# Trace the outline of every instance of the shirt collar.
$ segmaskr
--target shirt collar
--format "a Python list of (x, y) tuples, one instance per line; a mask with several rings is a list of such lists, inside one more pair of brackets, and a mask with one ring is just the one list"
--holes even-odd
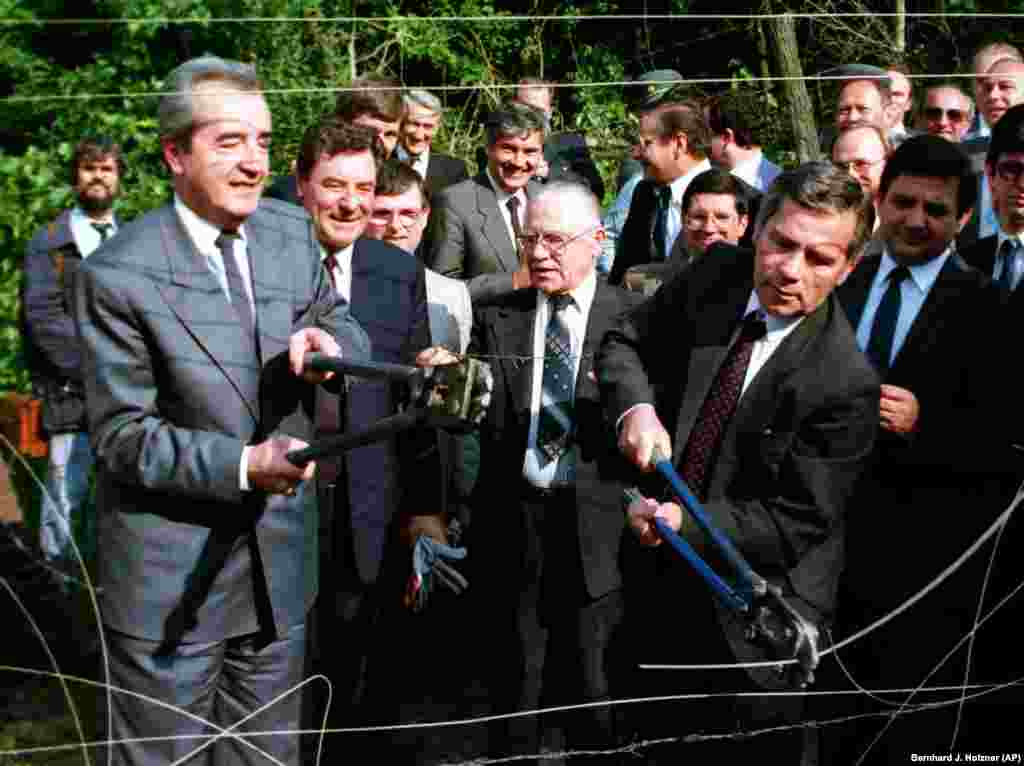
[(778, 333), (785, 333), (793, 328), (803, 319), (803, 315), (784, 317), (771, 314), (763, 308), (755, 289), (752, 289), (743, 315), (743, 319), (753, 312), (759, 312), (766, 322), (766, 336), (770, 339)]
[(754, 153), (747, 158), (737, 163), (730, 171), (734, 175), (752, 186), (756, 186), (757, 184), (759, 170), (762, 159), (762, 153), (760, 149), (756, 149)]
[[(354, 242), (348, 246), (334, 253), (335, 260), (339, 265), (350, 264), (354, 249)], [(320, 258), (321, 262), (325, 260), (329, 254), (322, 244), (320, 246)]]
[(488, 166), (486, 170), (486, 175), (497, 197), (498, 204), (504, 206), (511, 197), (515, 196), (520, 199), (521, 209), (525, 207), (525, 194), (523, 189), (519, 189), (513, 194), (508, 193), (500, 186), (491, 173)]
[(1006, 234), (1001, 227), (997, 227), (997, 247), (996, 252), (997, 256), (1001, 253), (1004, 242), (1008, 240), (1012, 240), (1019, 246), (1024, 246), (1024, 232), (1013, 235)]
[[(596, 293), (596, 269), (591, 269), (589, 273), (579, 285), (568, 293), (573, 299), (580, 312), (584, 317), (588, 316)], [(542, 292), (538, 291), (539, 295), (546, 301), (548, 297)]]
[(687, 187), (690, 183), (698, 174), (711, 169), (710, 163), (706, 158), (692, 168), (687, 173), (671, 182), (669, 185), (672, 191), (672, 201), (677, 204), (680, 203)]
[[(923, 263), (913, 265), (908, 267), (911, 279), (922, 294), (927, 294), (937, 279), (939, 273), (948, 259), (955, 251), (955, 242), (951, 241), (942, 254)], [(876, 282), (885, 283), (889, 275), (898, 265), (889, 252), (888, 244), (886, 244), (880, 263), (878, 272), (876, 276)]]
[[(174, 199), (174, 207), (183, 225), (200, 253), (206, 254), (219, 253), (216, 241), (222, 232), (220, 228), (202, 218), (188, 207), (176, 193)], [(244, 240), (246, 239), (244, 225), (238, 228), (237, 234)]]
[(112, 209), (107, 213), (107, 217), (100, 219), (91, 218), (81, 207), (77, 205), (71, 209), (70, 217), (76, 220), (90, 225), (95, 224), (108, 224), (113, 226), (112, 231), (116, 231), (117, 227)]

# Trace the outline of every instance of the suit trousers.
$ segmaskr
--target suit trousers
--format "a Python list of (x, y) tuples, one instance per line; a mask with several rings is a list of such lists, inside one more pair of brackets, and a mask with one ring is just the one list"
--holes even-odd
[[(156, 656), (160, 642), (136, 638), (107, 629), (111, 683), (114, 688), (110, 698), (111, 729), (108, 739), (157, 738), (151, 741), (121, 742), (112, 746), (112, 764), (146, 766), (181, 761), (192, 766), (202, 764), (221, 766), (265, 766), (273, 762), (268, 755), (287, 765), (298, 764), (298, 731), (305, 634), (305, 624), (298, 624), (269, 645), (258, 644), (258, 634), (243, 635), (213, 642), (178, 643), (171, 656)], [(175, 708), (167, 708), (136, 693), (158, 700), (172, 700)], [(246, 731), (275, 732), (264, 736), (242, 737)], [(227, 736), (215, 737), (219, 730), (227, 730)], [(132, 695), (116, 689), (133, 689)]]
[[(524, 524), (522, 570), (499, 581), (500, 574), (473, 586), (488, 603), (495, 650), (491, 689), (498, 713), (535, 709), (554, 704), (575, 704), (610, 699), (622, 673), (618, 643), (624, 604), (619, 590), (593, 600), (587, 593), (580, 561), (575, 490), (571, 489), (542, 493), (526, 488), (522, 505)], [(546, 730), (562, 729), (570, 747), (584, 749), (608, 749), (617, 743), (613, 708), (599, 707), (541, 718), (530, 716), (500, 721), (491, 726), (489, 750), (492, 756), (539, 754)], [(473, 554), (486, 557), (486, 551), (476, 550)], [(610, 763), (598, 757), (595, 763)]]

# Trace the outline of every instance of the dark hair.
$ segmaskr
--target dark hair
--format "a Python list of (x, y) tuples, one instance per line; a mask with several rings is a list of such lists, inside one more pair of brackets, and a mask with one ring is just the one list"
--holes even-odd
[(994, 167), (1001, 154), (1013, 152), (1024, 152), (1024, 104), (1019, 104), (1007, 110), (992, 129), (990, 142), (986, 158), (986, 163)]
[(403, 194), (412, 188), (418, 188), (425, 208), (430, 204), (428, 191), (426, 183), (419, 173), (406, 163), (394, 158), (382, 162), (377, 171), (375, 192), (377, 196), (397, 196)]
[(765, 223), (780, 210), (787, 199), (809, 210), (820, 212), (830, 212), (842, 215), (849, 212), (856, 214), (857, 222), (853, 236), (847, 248), (847, 259), (859, 256), (874, 227), (874, 209), (870, 195), (864, 192), (859, 182), (843, 170), (825, 161), (807, 162), (777, 176), (765, 194), (755, 224), (754, 237), (758, 237)]
[(494, 146), (499, 139), (507, 137), (524, 137), (534, 132), (539, 132), (543, 141), (545, 130), (545, 124), (542, 116), (539, 111), (529, 106), (515, 102), (510, 102), (497, 110), (492, 111), (488, 116), (485, 122), (485, 130), (488, 147)]
[(749, 211), (749, 201), (747, 192), (736, 177), (730, 172), (717, 168), (713, 168), (699, 174), (694, 177), (684, 193), (681, 206), (682, 214), (685, 216), (693, 197), (698, 194), (725, 194), (734, 197), (736, 210), (739, 215), (747, 215)]
[(749, 148), (758, 144), (756, 137), (762, 127), (761, 122), (767, 113), (764, 107), (764, 100), (754, 90), (747, 89), (739, 91), (730, 91), (709, 101), (706, 109), (707, 121), (712, 135), (721, 135), (727, 130), (732, 130), (736, 144), (742, 148)]
[(375, 167), (379, 166), (381, 161), (377, 153), (378, 142), (375, 131), (368, 127), (339, 120), (336, 115), (326, 115), (306, 129), (301, 142), (296, 164), (297, 176), (302, 179), (307, 179), (322, 155), (332, 157), (340, 153), (355, 153), (367, 151), (373, 156)]
[(70, 180), (72, 187), (77, 184), (79, 166), (85, 162), (98, 161), (112, 156), (116, 163), (119, 177), (124, 174), (125, 168), (120, 144), (116, 143), (110, 138), (106, 136), (87, 136), (82, 138), (74, 148), (70, 162)]
[(335, 113), (341, 119), (350, 122), (365, 115), (388, 122), (397, 122), (401, 120), (405, 111), (401, 84), (394, 79), (386, 78), (364, 78), (352, 81), (347, 90), (339, 94), (336, 102)]
[(969, 159), (959, 145), (933, 135), (919, 135), (906, 139), (888, 159), (879, 184), (879, 198), (884, 199), (891, 184), (900, 176), (914, 176), (945, 179), (958, 178), (957, 215), (961, 216), (976, 203), (977, 187)]
[(699, 105), (693, 102), (665, 104), (653, 112), (657, 137), (664, 139), (682, 132), (687, 136), (687, 145), (689, 154), (700, 159), (706, 157), (711, 145), (711, 131)]

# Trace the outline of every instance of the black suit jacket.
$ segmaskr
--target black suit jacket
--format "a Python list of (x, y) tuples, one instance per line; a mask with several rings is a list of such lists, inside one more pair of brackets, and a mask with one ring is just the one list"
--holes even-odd
[[(514, 292), (491, 305), (476, 308), (470, 352), (498, 356), (490, 361), (495, 382), (491, 405), (480, 432), (481, 450), (480, 472), (473, 498), (473, 556), (491, 576), (487, 581), (502, 583), (516, 593), (522, 584), (526, 528), (517, 490), (524, 482), (522, 474), (530, 423), (530, 398), (535, 364), (543, 360), (532, 360), (537, 291), (533, 289)], [(622, 585), (618, 558), (623, 529), (621, 488), (634, 480), (634, 473), (618, 452), (614, 432), (602, 415), (594, 369), (594, 354), (603, 335), (618, 314), (635, 304), (639, 297), (599, 282), (589, 316), (575, 392), (575, 440), (580, 450), (575, 483), (575, 502), (564, 511), (574, 515), (579, 553), (567, 550), (563, 561), (551, 563), (571, 570), (578, 559), (589, 596), (596, 599)]]
[[(342, 525), (336, 544), (350, 545), (333, 551), (343, 562), (354, 556), (353, 566), (363, 583), (373, 583), (378, 576), (392, 519), (398, 514), (441, 512), (439, 469), (434, 430), (409, 432), (345, 453), (342, 491), (335, 494), (336, 525)], [(415, 353), (430, 346), (424, 266), (406, 252), (381, 241), (361, 237), (355, 242), (352, 260), (350, 313), (366, 331), (372, 343), (374, 361), (412, 365)], [(324, 436), (340, 430), (355, 432), (395, 413), (406, 392), (388, 382), (357, 379), (351, 382), (344, 397), (343, 420), (335, 424), (320, 424)], [(324, 390), (319, 396), (334, 396)]]
[(276, 434), (311, 440), (314, 389), (289, 372), (287, 355), (289, 336), (302, 327), (320, 327), (335, 335), (344, 355), (358, 359), (369, 356), (369, 341), (325, 277), (306, 214), (296, 207), (266, 199), (244, 224), (259, 337), (243, 329), (207, 261), (196, 250), (172, 205), (164, 205), (127, 225), (82, 264), (75, 283), (74, 310), (81, 341), (91, 440), (97, 459), (98, 581), (103, 622), (123, 634), (161, 642), (212, 641), (272, 628), (278, 634), (302, 622), (316, 591), (316, 494), (306, 482), (290, 497), (240, 489), (239, 469), (243, 448)]
[(966, 264), (976, 269), (989, 278), (993, 278), (994, 269), (998, 245), (998, 235), (992, 235), (978, 240), (974, 244), (959, 251), (961, 256)]
[[(843, 564), (843, 530), (849, 496), (871, 452), (878, 421), (879, 388), (877, 375), (857, 348), (854, 335), (835, 298), (830, 296), (785, 338), (745, 392), (722, 438), (718, 459), (710, 474), (705, 509), (715, 524), (729, 536), (757, 572), (779, 586), (799, 610), (814, 621), (831, 615), (835, 608), (838, 577)], [(703, 403), (738, 330), (752, 288), (753, 260), (751, 252), (723, 246), (712, 258), (698, 260), (685, 275), (662, 287), (653, 297), (631, 312), (607, 334), (598, 354), (598, 374), (608, 415), (615, 422), (634, 404), (652, 403), (673, 440), (673, 461), (679, 461)], [(743, 662), (764, 657), (744, 639), (742, 627), (719, 609), (732, 655)], [(689, 572), (679, 586), (707, 592), (696, 576)], [(763, 686), (779, 685), (773, 673), (750, 671)], [(664, 493), (651, 486), (649, 494)]]

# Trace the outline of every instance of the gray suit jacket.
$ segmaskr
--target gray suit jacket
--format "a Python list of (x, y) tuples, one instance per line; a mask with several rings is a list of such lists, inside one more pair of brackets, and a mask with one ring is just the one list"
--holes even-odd
[(91, 437), (97, 460), (99, 571), (103, 620), (109, 627), (130, 635), (166, 643), (216, 640), (258, 631), (280, 634), (302, 621), (316, 589), (316, 499), (313, 487), (303, 484), (293, 497), (240, 490), (240, 460), (243, 448), (276, 434), (310, 439), (313, 388), (290, 374), (287, 363), (288, 339), (298, 328), (316, 326), (332, 332), (347, 357), (366, 358), (370, 342), (326, 280), (304, 211), (284, 203), (265, 200), (245, 224), (258, 334), (245, 332), (206, 261), (197, 251), (171, 205), (163, 206), (128, 225), (81, 266), (75, 287), (74, 308), (81, 339)]
[[(435, 197), (428, 238), (429, 246), (424, 258), (428, 267), (450, 277), (467, 280), (472, 301), (489, 300), (512, 291), (512, 275), (519, 267), (517, 251), (499, 208), (496, 194), (486, 174), (482, 172), (475, 177), (449, 187)], [(541, 187), (531, 181), (524, 190), (528, 198), (537, 193)], [(520, 217), (525, 223), (525, 210), (520, 210)]]

